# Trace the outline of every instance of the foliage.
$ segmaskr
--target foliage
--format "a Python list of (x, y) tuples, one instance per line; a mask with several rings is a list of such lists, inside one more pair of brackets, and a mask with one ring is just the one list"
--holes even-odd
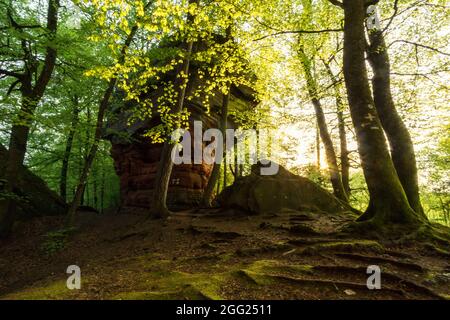
[(41, 250), (47, 255), (51, 255), (61, 250), (66, 246), (69, 237), (74, 231), (73, 227), (69, 229), (63, 229), (49, 232), (43, 237), (45, 238), (41, 246)]
[[(323, 148), (319, 146), (321, 171), (317, 171), (316, 127), (298, 52), (302, 48), (308, 58), (334, 144), (339, 145), (334, 84), (327, 71), (327, 63), (339, 83), (351, 162), (352, 205), (363, 211), (368, 203), (367, 191), (356, 151), (357, 147), (346, 101), (342, 73), (342, 38), (343, 12), (326, 0), (219, 0), (215, 1), (205, 0), (61, 0), (60, 23), (53, 45), (58, 51), (57, 64), (50, 83), (33, 119), (25, 164), (45, 180), (53, 190), (59, 191), (60, 173), (69, 132), (75, 131), (69, 162), (67, 189), (70, 202), (85, 157), (92, 142), (99, 98), (111, 78), (119, 79), (115, 96), (122, 100), (117, 107), (131, 106), (132, 115), (128, 124), (158, 115), (163, 122), (144, 134), (154, 142), (163, 142), (174, 128), (187, 126), (188, 112), (171, 113), (178, 97), (177, 84), (194, 75), (203, 80), (195, 90), (188, 91), (186, 99), (202, 104), (209, 113), (212, 94), (228, 93), (230, 84), (250, 86), (257, 91), (258, 108), (248, 112), (231, 112), (231, 117), (244, 128), (269, 128), (282, 153), (273, 156), (280, 163), (328, 187), (322, 171), (326, 169)], [(388, 47), (392, 70), (391, 80), (395, 102), (412, 135), (417, 153), (423, 201), (428, 215), (448, 224), (449, 192), (449, 142), (448, 137), (448, 102), (450, 98), (449, 82), (450, 10), (443, 0), (418, 1), (407, 0), (398, 2), (380, 1), (378, 8)], [(37, 71), (41, 68), (47, 40), (43, 26), (47, 8), (34, 0), (0, 1), (0, 69), (24, 70), (23, 43), (28, 43), (30, 52), (36, 57)], [(119, 201), (119, 184), (109, 152), (110, 142), (102, 141), (87, 184), (84, 203), (102, 209), (115, 206)], [(8, 137), (20, 103), (20, 88), (12, 77), (0, 73), (0, 143), (8, 146)], [(122, 60), (121, 49), (126, 38), (134, 29), (137, 34)], [(189, 77), (178, 70), (187, 57), (192, 67)], [(191, 41), (198, 47), (190, 54), (183, 46)], [(72, 115), (75, 108), (79, 108), (79, 121), (74, 124)], [(30, 28), (13, 28), (11, 17), (15, 22)], [(233, 181), (232, 172), (227, 168), (228, 184)], [(250, 171), (247, 163), (243, 172)]]

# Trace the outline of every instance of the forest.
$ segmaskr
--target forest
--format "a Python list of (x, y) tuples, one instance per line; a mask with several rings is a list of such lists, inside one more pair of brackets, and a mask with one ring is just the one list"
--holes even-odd
[(371, 300), (450, 299), (450, 0), (0, 0), (0, 300), (48, 299), (115, 300), (321, 300), (366, 299)]

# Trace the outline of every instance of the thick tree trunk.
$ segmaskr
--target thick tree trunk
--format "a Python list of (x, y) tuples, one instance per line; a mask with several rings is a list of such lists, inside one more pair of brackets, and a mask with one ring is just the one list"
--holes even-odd
[[(19, 171), (24, 161), (27, 145), (31, 122), (31, 118), (37, 105), (37, 101), (33, 101), (32, 98), (26, 97), (22, 97), (22, 106), (17, 119), (17, 124), (13, 125), (11, 132), (8, 155), (8, 159), (5, 171), (5, 175), (4, 179), (7, 181), (5, 190), (10, 196), (16, 194), (19, 176)], [(16, 206), (16, 200), (14, 199), (8, 198), (0, 202), (0, 237), (5, 237), (9, 235), (13, 224), (15, 220)]]
[(71, 125), (69, 133), (67, 138), (65, 151), (63, 156), (62, 163), (60, 178), (60, 194), (64, 201), (67, 201), (67, 177), (68, 173), (69, 161), (73, 144), (74, 137), (76, 129), (78, 123), (79, 113), (78, 98), (74, 96), (74, 108), (72, 114)]
[[(27, 68), (25, 73), (18, 76), (21, 86), (21, 96), (22, 94), (21, 108), (16, 120), (12, 127), (9, 145), (8, 161), (5, 171), (5, 180), (7, 181), (5, 191), (11, 195), (17, 188), (19, 176), (19, 169), (23, 164), (26, 152), (29, 133), (35, 111), (46, 89), (49, 82), (55, 66), (57, 52), (52, 43), (46, 49), (46, 54), (42, 70), (39, 74), (34, 85), (32, 83), (35, 74)], [(0, 201), (0, 237), (6, 237), (10, 234), (16, 215), (16, 203), (10, 198)], [(50, 43), (55, 39), (58, 25), (58, 20), (59, 0), (49, 0), (48, 4), (47, 19), (48, 39)], [(26, 62), (31, 65), (37, 63), (34, 59), (32, 55), (25, 53), (25, 59), (31, 60)], [(23, 43), (26, 49), (27, 45), (24, 39)]]
[[(221, 163), (216, 161), (214, 164), (213, 169), (211, 174), (206, 188), (203, 195), (203, 206), (210, 207), (212, 206), (212, 197), (214, 188), (218, 182), (220, 177), (220, 171)], [(223, 137), (223, 144), (225, 147), (225, 140), (226, 128), (228, 113), (228, 109), (230, 96), (230, 92), (223, 96), (221, 115), (219, 123), (219, 128), (222, 133)], [(225, 149), (222, 156), (222, 160), (226, 153)]]
[(422, 222), (421, 217), (412, 210), (410, 206), (391, 159), (371, 93), (369, 83), (365, 61), (365, 36), (364, 31), (365, 9), (364, 0), (344, 0), (344, 14), (345, 18), (344, 31), (344, 73), (351, 115), (355, 130), (361, 162), (370, 196), (370, 205), (367, 211), (360, 217), (359, 221), (369, 220), (381, 227), (387, 227), (389, 223), (396, 223), (417, 225)]
[(408, 199), (411, 208), (425, 217), (420, 199), (418, 183), (418, 175), (413, 143), (407, 128), (397, 112), (392, 96), (390, 84), (390, 63), (388, 54), (383, 35), (381, 30), (369, 30), (369, 35), (370, 45), (368, 51), (368, 58), (374, 74), (372, 82), (375, 106), (377, 110), (380, 120), (389, 142), (390, 146), (392, 159), (399, 178)]
[(300, 48), (299, 55), (307, 81), (307, 86), (311, 101), (314, 107), (318, 126), (321, 139), (324, 144), (330, 179), (335, 196), (343, 201), (348, 202), (348, 200), (338, 168), (336, 155), (331, 137), (329, 133), (324, 113), (319, 99), (317, 96), (317, 85), (311, 73), (311, 62), (304, 52)]

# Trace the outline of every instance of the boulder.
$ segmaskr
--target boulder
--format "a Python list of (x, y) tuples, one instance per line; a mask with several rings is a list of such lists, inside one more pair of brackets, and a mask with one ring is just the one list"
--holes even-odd
[[(67, 210), (67, 205), (58, 194), (50, 189), (42, 179), (23, 166), (20, 171), (19, 184), (16, 193), (22, 200), (18, 204), (18, 214), (20, 218), (28, 218), (37, 216), (41, 216), (65, 214)], [(5, 182), (1, 180), (4, 175), (4, 171), (7, 163), (8, 152), (6, 148), (0, 144), (0, 198), (2, 187)]]
[(218, 201), (221, 207), (239, 209), (254, 214), (276, 213), (286, 209), (302, 211), (316, 211), (330, 213), (334, 213), (348, 211), (353, 211), (350, 206), (342, 202), (332, 194), (319, 186), (309, 179), (293, 174), (281, 166), (277, 174), (273, 175), (261, 175), (260, 170), (262, 165), (259, 163), (252, 166), (251, 174), (240, 178), (232, 185), (223, 190), (218, 197)]

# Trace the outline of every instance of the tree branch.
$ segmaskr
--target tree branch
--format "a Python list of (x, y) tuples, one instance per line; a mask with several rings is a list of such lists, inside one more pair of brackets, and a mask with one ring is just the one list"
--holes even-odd
[(253, 40), (254, 41), (259, 41), (269, 37), (285, 34), (314, 34), (330, 32), (340, 32), (344, 30), (342, 29), (324, 29), (322, 30), (300, 30), (284, 31), (280, 31), (272, 34), (266, 35), (257, 39)]
[(343, 3), (337, 0), (328, 0), (330, 3), (343, 9), (344, 7)]
[(443, 55), (450, 56), (450, 53), (444, 52), (440, 50), (429, 46), (414, 42), (406, 40), (395, 40), (388, 46), (390, 47), (395, 43), (400, 42), (409, 44), (413, 45), (417, 48), (418, 47), (424, 48), (438, 53)]
[(0, 74), (4, 74), (3, 75), (15, 77), (15, 78), (20, 79), (22, 78), (22, 74), (17, 73), (12, 71), (9, 71), (4, 69), (0, 69)]
[(36, 84), (33, 90), (33, 94), (35, 97), (39, 97), (43, 95), (45, 88), (50, 80), (55, 64), (56, 60), (57, 52), (53, 45), (52, 41), (54, 41), (56, 37), (57, 28), (58, 22), (58, 18), (59, 0), (49, 0), (48, 3), (47, 24), (47, 28), (50, 32), (49, 38), (49, 42), (47, 46), (45, 59), (44, 66), (36, 82)]

